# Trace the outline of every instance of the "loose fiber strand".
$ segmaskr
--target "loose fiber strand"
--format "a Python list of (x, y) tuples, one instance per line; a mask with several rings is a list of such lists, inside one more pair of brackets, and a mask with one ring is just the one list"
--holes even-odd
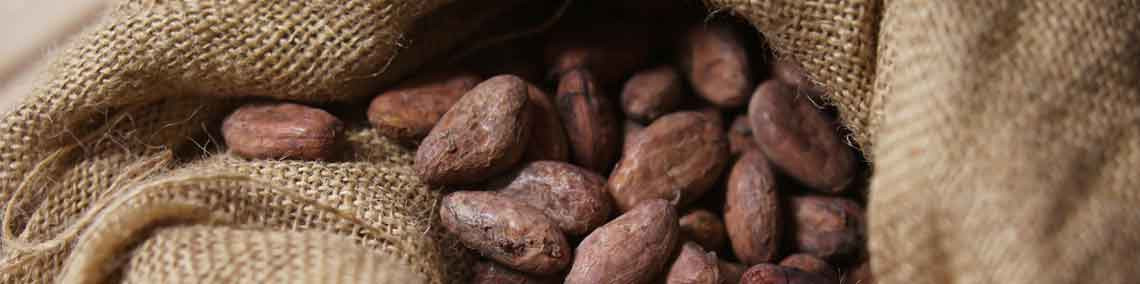
[(8, 247), (25, 252), (37, 252), (52, 249), (62, 245), (80, 235), (81, 231), (89, 224), (94, 222), (99, 213), (110, 207), (115, 195), (113, 193), (118, 192), (128, 184), (140, 181), (154, 173), (163, 170), (173, 159), (172, 153), (165, 151), (164, 153), (156, 155), (141, 162), (132, 165), (123, 170), (123, 174), (118, 175), (108, 188), (107, 195), (97, 199), (96, 203), (87, 209), (74, 223), (70, 225), (62, 232), (50, 239), (37, 243), (31, 243), (15, 238), (9, 238), (11, 232), (7, 226), (9, 221), (8, 216), (5, 216), (4, 225), (5, 226), (3, 244)]
[[(4, 215), (0, 223), (0, 242), (5, 246), (16, 250), (39, 251), (49, 249), (58, 245), (63, 241), (48, 240), (37, 245), (20, 240), (13, 229), (16, 216), (15, 212), (25, 200), (23, 196), (32, 189), (33, 185), (42, 180), (51, 177), (46, 175), (47, 171), (83, 145), (85, 141), (90, 141), (104, 135), (125, 119), (129, 119), (129, 113), (142, 106), (136, 106), (126, 110), (121, 114), (115, 116), (112, 120), (80, 139), (77, 143), (64, 146), (50, 154), (34, 166), (13, 192), (6, 204)], [(115, 182), (131, 172), (149, 165), (154, 160), (145, 160), (130, 167), (121, 175), (117, 178)], [(89, 208), (81, 220), (87, 218), (93, 214), (91, 209), (99, 210), (98, 206), (105, 206), (106, 198), (100, 198), (94, 208)], [(159, 166), (164, 165), (172, 159), (172, 155), (158, 155)], [(152, 167), (144, 172), (144, 176), (162, 167)], [(78, 228), (70, 227), (64, 231), (69, 234), (73, 231), (78, 231)], [(106, 192), (111, 193), (117, 190), (114, 185)], [(73, 237), (64, 235), (67, 240)], [(78, 222), (71, 226), (82, 224)]]

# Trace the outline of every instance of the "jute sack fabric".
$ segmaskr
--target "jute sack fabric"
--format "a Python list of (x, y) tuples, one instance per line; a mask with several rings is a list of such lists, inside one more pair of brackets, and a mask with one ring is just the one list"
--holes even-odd
[(874, 269), (890, 284), (916, 279), (921, 282), (958, 283), (1136, 283), (1140, 273), (1136, 252), (1140, 250), (1140, 174), (1140, 51), (1140, 1), (892, 1), (885, 5), (874, 93), (882, 95), (884, 116), (873, 138), (875, 172), (870, 203), (870, 246)]
[[(409, 151), (377, 136), (357, 120), (350, 127), (348, 156), (341, 162), (249, 161), (226, 155), (215, 133), (221, 118), (239, 102), (226, 96), (266, 97), (318, 103), (365, 98), (441, 51), (449, 49), (483, 22), (515, 4), (515, 0), (453, 3), (446, 1), (128, 1), (119, 3), (96, 25), (85, 31), (73, 44), (62, 49), (34, 93), (0, 122), (0, 199), (4, 200), (1, 283), (19, 283), (133, 281), (160, 283), (217, 279), (223, 282), (253, 283), (304, 272), (312, 275), (288, 280), (303, 283), (316, 279), (351, 280), (369, 284), (378, 277), (395, 281), (412, 277), (435, 283), (454, 282), (465, 274), (472, 257), (443, 233), (433, 217), (440, 191), (425, 188), (411, 172)], [(157, 248), (177, 249), (149, 256)], [(348, 262), (376, 267), (343, 267)], [(251, 257), (260, 251), (275, 257)], [(188, 242), (187, 238), (196, 236), (203, 241)]]
[(1140, 248), (1140, 190), (1140, 79), (1140, 1), (896, 1), (712, 1), (728, 5), (755, 24), (782, 56), (796, 58), (832, 94), (830, 99), (875, 169), (869, 196), (869, 247), (874, 274), (881, 283), (1135, 283), (1140, 276), (1136, 253)]
[[(425, 187), (411, 174), (409, 150), (378, 137), (359, 121), (351, 122), (348, 157), (342, 162), (251, 161), (227, 155), (214, 137), (218, 120), (239, 101), (216, 95), (262, 96), (316, 103), (360, 100), (465, 39), (479, 20), (498, 14), (514, 1), (244, 1), (123, 2), (74, 44), (63, 49), (35, 93), (0, 123), (0, 197), (7, 201), (3, 213), (2, 278), (5, 283), (126, 281), (143, 283), (215, 281), (249, 283), (282, 280), (302, 282), (460, 282), (472, 257), (440, 230), (434, 215), (440, 191)], [(1059, 2), (1013, 1), (709, 1), (709, 13), (732, 13), (751, 21), (781, 56), (801, 62), (814, 79), (832, 94), (828, 98), (874, 167), (869, 209), (872, 267), (882, 283), (1126, 283), (1140, 276), (1133, 254), (1140, 246), (1140, 214), (1135, 213), (1137, 179), (1130, 169), (1139, 164), (1140, 50), (1132, 46), (1140, 33), (1137, 1)]]

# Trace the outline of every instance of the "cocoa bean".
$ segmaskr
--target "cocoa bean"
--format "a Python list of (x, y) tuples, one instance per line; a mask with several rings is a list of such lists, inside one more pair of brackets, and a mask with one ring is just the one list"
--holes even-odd
[(528, 95), (531, 106), (530, 110), (533, 114), (531, 121), (532, 126), (531, 135), (531, 140), (524, 154), (524, 160), (529, 161), (549, 160), (560, 161), (569, 161), (569, 145), (564, 128), (558, 113), (548, 94), (532, 84), (528, 84)]
[(742, 40), (730, 24), (719, 22), (695, 26), (686, 33), (681, 51), (681, 65), (696, 94), (721, 108), (731, 108), (745, 105), (748, 101), (749, 92), (754, 85), (747, 51)]
[(649, 283), (665, 270), (679, 242), (678, 217), (676, 211), (668, 201), (658, 199), (646, 201), (591, 233), (578, 246), (572, 267), (566, 279), (566, 284), (607, 283)]
[(830, 121), (806, 97), (794, 95), (788, 86), (775, 80), (767, 80), (756, 89), (749, 107), (749, 115), (755, 142), (774, 165), (783, 172), (811, 188), (826, 193), (840, 193), (852, 182), (855, 171), (855, 158), (851, 150), (840, 138), (836, 132), (837, 126)]
[(555, 224), (539, 210), (518, 201), (492, 192), (470, 191), (459, 191), (447, 195), (442, 200), (440, 209), (440, 221), (447, 231), (457, 236), (463, 244), (484, 256), (510, 268), (529, 273), (548, 275), (564, 270), (570, 263), (571, 257), (570, 247), (562, 233)]
[(498, 192), (506, 196), (516, 199), (541, 210), (558, 225), (561, 230), (571, 236), (580, 236), (588, 233), (608, 221), (613, 208), (611, 199), (606, 188), (605, 178), (584, 168), (566, 163), (554, 161), (537, 161), (528, 163), (516, 172), (506, 177), (508, 181)]
[(765, 263), (760, 263), (750, 268), (742, 275), (741, 284), (835, 284), (836, 282), (813, 273), (803, 271), (798, 269)]
[(649, 123), (661, 116), (673, 111), (681, 105), (683, 92), (681, 78), (676, 68), (666, 65), (640, 71), (634, 74), (625, 84), (621, 94), (621, 105), (626, 117), (645, 123)]
[(725, 210), (725, 223), (731, 245), (738, 258), (747, 265), (774, 261), (778, 252), (783, 227), (779, 196), (775, 179), (763, 155), (758, 152), (750, 152), (741, 157), (733, 167), (728, 177)]
[(476, 75), (466, 72), (439, 72), (412, 79), (378, 95), (372, 101), (368, 109), (367, 116), (369, 121), (380, 135), (405, 143), (417, 143), (426, 136), (444, 114), (468, 91), (480, 82), (480, 78)]
[(851, 200), (835, 197), (813, 196), (798, 196), (790, 200), (789, 209), (792, 214), (794, 230), (792, 237), (799, 251), (809, 253), (827, 261), (836, 261), (855, 255), (859, 252), (864, 242), (863, 223), (864, 218), (863, 211), (858, 204)]
[(474, 284), (553, 284), (562, 283), (556, 277), (531, 275), (517, 271), (489, 261), (480, 261), (475, 264), (474, 275), (469, 283)]
[(817, 274), (824, 277), (835, 281), (839, 280), (838, 272), (829, 264), (825, 261), (810, 254), (800, 253), (787, 256), (778, 264), (781, 266), (790, 267)]
[(519, 161), (529, 141), (531, 113), (529, 107), (526, 83), (514, 75), (501, 75), (489, 79), (477, 85), (460, 99), (440, 120), (417, 149), (414, 168), (424, 183), (440, 185), (454, 185), (474, 183), (504, 171)]
[(661, 117), (643, 131), (624, 154), (608, 180), (611, 193), (620, 209), (627, 210), (642, 201), (658, 198), (672, 200), (680, 207), (694, 201), (707, 191), (719, 178), (728, 158), (728, 145), (722, 129), (713, 124), (707, 117), (695, 112), (678, 112)]
[(676, 259), (672, 264), (666, 278), (666, 284), (720, 284), (722, 281), (718, 266), (718, 260), (714, 252), (707, 252), (699, 245), (693, 242), (686, 242), (682, 246), (679, 254)]
[(713, 251), (718, 251), (724, 245), (726, 238), (725, 227), (722, 221), (713, 213), (707, 210), (702, 209), (698, 209), (692, 211), (680, 218), (680, 223), (682, 235), (685, 239), (692, 240), (699, 244), (703, 247)]
[(599, 173), (607, 173), (616, 159), (621, 149), (621, 135), (616, 112), (606, 97), (599, 93), (597, 84), (590, 72), (580, 69), (575, 69), (565, 74), (561, 77), (555, 102), (569, 139), (572, 157), (575, 163)]
[(281, 102), (263, 102), (249, 104), (238, 108), (223, 120), (221, 132), (230, 151), (238, 156), (255, 159), (289, 159), (312, 160), (333, 160), (338, 153), (343, 137), (343, 124), (340, 119), (325, 111), (320, 109), (293, 103)]

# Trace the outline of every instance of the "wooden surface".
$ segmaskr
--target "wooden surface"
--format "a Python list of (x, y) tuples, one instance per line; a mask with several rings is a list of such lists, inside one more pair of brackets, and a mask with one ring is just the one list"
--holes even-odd
[(108, 0), (0, 0), (0, 113), (6, 112), (22, 97), (28, 94), (38, 73), (36, 66), (50, 56), (52, 50), (96, 19)]

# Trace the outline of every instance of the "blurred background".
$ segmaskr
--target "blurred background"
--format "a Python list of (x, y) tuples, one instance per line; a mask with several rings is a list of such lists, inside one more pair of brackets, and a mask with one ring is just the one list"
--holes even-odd
[(36, 74), (40, 72), (37, 67), (54, 50), (95, 20), (110, 0), (0, 0), (0, 113), (7, 112), (23, 96), (28, 94), (31, 88)]

